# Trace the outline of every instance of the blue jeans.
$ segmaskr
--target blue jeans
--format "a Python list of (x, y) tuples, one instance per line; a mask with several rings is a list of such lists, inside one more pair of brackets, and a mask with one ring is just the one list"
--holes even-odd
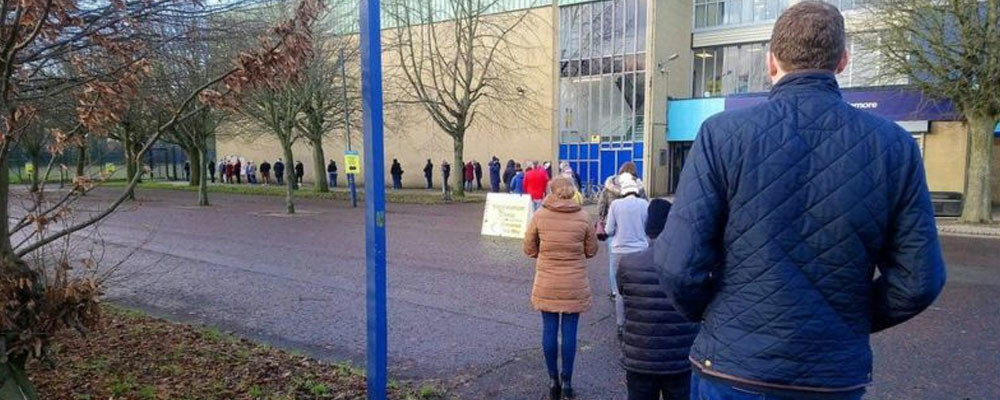
[(397, 190), (402, 189), (401, 178), (401, 176), (394, 176), (392, 177), (393, 185), (393, 189)]
[(328, 172), (330, 186), (336, 188), (337, 186), (337, 173), (331, 172), (329, 174)]
[(717, 379), (705, 377), (698, 372), (693, 372), (691, 378), (691, 400), (861, 400), (865, 392), (864, 388), (843, 392), (828, 393), (780, 390), (767, 390), (738, 386)]
[(571, 382), (576, 349), (579, 313), (556, 313), (542, 312), (543, 324), (543, 334), (542, 339), (543, 351), (549, 376), (553, 379), (560, 377), (558, 366), (558, 337), (561, 326), (562, 340), (562, 372), (561, 377), (564, 382)]
[(609, 256), (610, 262), (609, 269), (610, 283), (615, 305), (615, 319), (617, 327), (623, 327), (625, 322), (624, 319), (624, 302), (617, 283), (617, 273), (621, 260), (626, 254), (611, 252), (612, 241), (610, 238), (608, 241)]

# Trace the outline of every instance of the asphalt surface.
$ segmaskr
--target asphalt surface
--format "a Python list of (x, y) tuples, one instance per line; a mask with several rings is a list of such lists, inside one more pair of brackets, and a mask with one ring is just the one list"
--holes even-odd
[[(300, 200), (296, 217), (282, 215), (283, 198), (213, 194), (213, 208), (193, 208), (194, 193), (174, 191), (141, 191), (138, 200), (105, 222), (94, 236), (107, 244), (102, 263), (109, 265), (124, 259), (107, 293), (110, 300), (179, 321), (202, 323), (330, 360), (349, 360), (363, 367), (365, 343), (365, 278), (363, 214), (361, 210), (327, 200)], [(390, 204), (387, 217), (389, 252), (390, 375), (396, 379), (435, 379), (464, 399), (541, 399), (547, 386), (540, 346), (540, 318), (529, 303), (533, 274), (532, 263), (522, 255), (519, 241), (479, 237), (483, 205), (469, 204), (425, 206)], [(931, 309), (908, 323), (871, 338), (876, 357), (874, 382), (866, 399), (1000, 399), (1000, 240), (942, 237), (950, 276), (944, 293)], [(581, 399), (625, 399), (624, 373), (617, 365), (618, 354), (608, 287), (606, 252), (589, 263), (590, 282), (595, 294), (594, 308), (582, 316), (574, 382)], [(110, 192), (98, 192), (87, 203), (108, 198)]]

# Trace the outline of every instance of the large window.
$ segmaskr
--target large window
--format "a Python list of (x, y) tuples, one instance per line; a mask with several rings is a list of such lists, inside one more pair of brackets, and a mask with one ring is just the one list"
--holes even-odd
[(838, 7), (841, 11), (851, 10), (857, 8), (862, 8), (872, 0), (826, 0), (826, 2), (834, 5)]
[[(694, 55), (694, 79), (693, 86), (695, 97), (705, 97), (722, 96), (737, 93), (758, 92), (770, 90), (771, 85), (766, 66), (766, 55), (769, 50), (769, 43), (743, 44), (693, 49)], [(880, 67), (881, 59), (876, 52), (867, 48), (856, 36), (848, 38), (847, 47), (851, 55), (851, 62), (842, 74), (838, 75), (838, 82), (841, 87), (860, 87), (905, 84), (906, 79), (886, 77)]]
[(869, 43), (880, 41), (878, 36), (870, 33), (856, 34), (848, 38), (847, 47), (851, 56), (851, 61), (843, 73), (838, 76), (838, 81), (842, 87), (852, 87), (898, 85), (907, 84), (908, 80), (905, 77), (887, 73), (883, 68), (884, 61), (878, 51), (870, 48)]
[(694, 0), (694, 29), (708, 28), (726, 25), (737, 25), (752, 24), (767, 21), (775, 20), (788, 5), (789, 0)]
[(560, 130), (561, 143), (588, 142), (598, 136), (602, 142), (629, 142), (642, 140), (644, 127), (643, 119), (645, 100), (645, 42), (646, 0), (608, 0), (561, 7), (560, 12)]
[(769, 47), (767, 43), (752, 43), (746, 44), (694, 49), (694, 92), (697, 97), (708, 97), (725, 95), (736, 93), (756, 92), (768, 90), (770, 85), (766, 67), (766, 57)]

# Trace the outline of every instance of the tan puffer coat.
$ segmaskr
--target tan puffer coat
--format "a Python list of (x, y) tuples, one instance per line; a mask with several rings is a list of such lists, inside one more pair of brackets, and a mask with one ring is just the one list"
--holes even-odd
[(587, 259), (596, 256), (598, 249), (595, 228), (588, 214), (573, 200), (557, 199), (550, 195), (545, 201), (542, 209), (536, 212), (528, 227), (524, 241), (525, 255), (538, 259), (531, 300), (535, 309), (539, 311), (561, 313), (580, 313), (588, 310), (591, 305), (591, 293), (587, 273)]

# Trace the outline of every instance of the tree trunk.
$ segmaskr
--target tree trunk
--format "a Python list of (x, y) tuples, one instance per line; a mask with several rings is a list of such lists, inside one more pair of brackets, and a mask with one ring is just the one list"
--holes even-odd
[(966, 184), (961, 222), (977, 224), (987, 224), (992, 221), (990, 176), (992, 168), (993, 132), (998, 120), (984, 116), (970, 116), (966, 124), (968, 139), (968, 153), (966, 169)]
[[(9, 173), (0, 173), (0, 264), (0, 268), (4, 268), (4, 273), (6, 273), (6, 268), (13, 266), (17, 259), (14, 253), (10, 237), (9, 194), (10, 177)], [(0, 155), (0, 171), (8, 171), (8, 159), (7, 155)]]
[(316, 177), (314, 184), (315, 191), (320, 192), (329, 192), (329, 185), (328, 178), (325, 167), (325, 155), (322, 146), (322, 137), (310, 141), (313, 148), (313, 157), (314, 169)]
[(202, 157), (202, 150), (197, 146), (192, 149), (189, 159), (190, 169), (190, 177), (189, 186), (200, 186), (200, 182), (202, 177), (202, 170), (205, 169), (204, 162), (204, 157)]
[(85, 176), (86, 172), (87, 152), (87, 146), (84, 144), (78, 147), (77, 163), (76, 168), (76, 176), (81, 177)]
[[(126, 182), (130, 182), (137, 173), (136, 167), (137, 163), (136, 157), (133, 150), (133, 144), (127, 132), (122, 135), (123, 149), (126, 167)], [(127, 192), (127, 199), (134, 201), (135, 199), (135, 195), (134, 190)]]
[(294, 167), (295, 163), (293, 158), (292, 145), (291, 143), (285, 143), (288, 141), (283, 141), (282, 145), (285, 159), (285, 171), (284, 171), (286, 182), (286, 212), (289, 214), (295, 214), (294, 197), (294, 193), (297, 183), (297, 178), (295, 175)]
[(452, 174), (455, 184), (453, 190), (454, 197), (459, 198), (463, 198), (465, 194), (464, 189), (465, 178), (464, 163), (464, 130), (453, 136), (454, 142), (454, 163), (452, 169)]
[[(210, 205), (208, 197), (208, 192), (207, 185), (208, 181), (207, 170), (207, 166), (204, 166), (207, 157), (206, 144), (204, 138), (198, 147), (197, 145), (197, 152), (199, 161), (198, 173), (198, 205), (201, 206), (206, 207)], [(193, 167), (196, 164), (192, 164)]]
[(40, 180), (41, 158), (40, 154), (31, 154), (31, 161), (33, 165), (33, 168), (29, 177), (31, 185), (30, 188), (30, 192), (33, 193), (40, 191)]

